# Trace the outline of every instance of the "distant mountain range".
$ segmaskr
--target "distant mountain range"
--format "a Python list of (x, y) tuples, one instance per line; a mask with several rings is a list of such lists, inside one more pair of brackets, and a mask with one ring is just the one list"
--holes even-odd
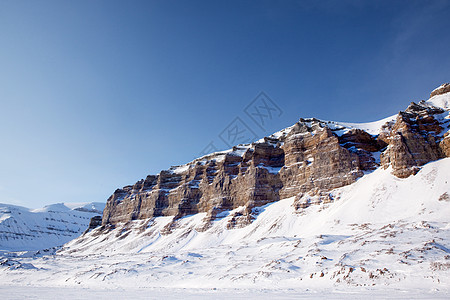
[(82, 234), (88, 227), (91, 218), (95, 216), (101, 216), (106, 203), (91, 202), (93, 203), (62, 203), (50, 205), (40, 209), (30, 209), (23, 207), (6, 204), (0, 204), (0, 250), (13, 251), (38, 250), (60, 246)]

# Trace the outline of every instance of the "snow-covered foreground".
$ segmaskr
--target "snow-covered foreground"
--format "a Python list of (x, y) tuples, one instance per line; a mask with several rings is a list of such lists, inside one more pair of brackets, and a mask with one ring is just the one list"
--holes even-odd
[[(172, 217), (163, 217), (145, 221), (135, 221), (108, 232), (93, 231), (67, 244), (57, 255), (30, 256), (10, 253), (10, 258), (4, 259), (0, 267), (1, 293), (20, 298), (32, 290), (26, 286), (41, 287), (33, 290), (45, 292), (51, 287), (65, 287), (77, 297), (83, 293), (115, 296), (129, 290), (138, 297), (177, 297), (179, 292), (186, 299), (205, 296), (234, 298), (255, 296), (266, 297), (318, 297), (344, 298), (349, 295), (365, 298), (370, 296), (405, 298), (449, 297), (450, 284), (450, 157), (425, 165), (419, 173), (406, 179), (400, 179), (390, 174), (390, 170), (379, 169), (363, 177), (354, 184), (332, 191), (334, 202), (324, 205), (314, 205), (296, 212), (291, 198), (267, 205), (255, 211), (255, 220), (246, 227), (230, 230), (225, 227), (233, 213), (225, 214), (204, 231), (203, 214), (186, 217), (172, 223)], [(172, 224), (171, 233), (167, 234), (167, 224)]]
[(354, 289), (336, 290), (332, 292), (325, 290), (304, 290), (286, 289), (282, 290), (266, 289), (199, 289), (159, 288), (142, 288), (138, 289), (132, 288), (115, 288), (109, 289), (76, 287), (48, 287), (0, 286), (0, 296), (4, 299), (12, 300), (31, 299), (108, 299), (168, 299), (183, 299), (187, 300), (194, 299), (266, 299), (271, 300), (275, 299), (279, 300), (288, 299), (448, 299), (448, 295), (435, 291), (419, 291), (415, 290), (411, 291), (371, 289)]

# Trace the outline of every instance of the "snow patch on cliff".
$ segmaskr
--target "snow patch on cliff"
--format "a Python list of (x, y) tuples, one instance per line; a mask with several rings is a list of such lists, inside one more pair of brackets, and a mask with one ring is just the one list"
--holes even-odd
[(437, 95), (432, 97), (428, 100), (426, 102), (434, 106), (442, 108), (448, 110), (450, 109), (450, 93), (444, 93), (446, 94)]
[(359, 129), (363, 130), (372, 135), (377, 135), (379, 134), (382, 127), (384, 125), (389, 122), (395, 121), (397, 115), (394, 115), (377, 121), (364, 123), (360, 123), (338, 122), (333, 122), (348, 129)]

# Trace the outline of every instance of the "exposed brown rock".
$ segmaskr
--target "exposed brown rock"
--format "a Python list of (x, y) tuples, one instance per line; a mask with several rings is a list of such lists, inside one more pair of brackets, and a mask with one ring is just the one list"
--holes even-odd
[(439, 146), (439, 142), (436, 138), (442, 131), (439, 121), (435, 119), (435, 115), (442, 114), (444, 110), (429, 105), (424, 102), (417, 103), (411, 103), (405, 111), (398, 114), (395, 124), (391, 128), (387, 138), (388, 142), (388, 147), (381, 155), (380, 159), (384, 169), (392, 165), (393, 173), (396, 177), (404, 178), (417, 173), (419, 167), (431, 161), (444, 157), (444, 154)]
[[(434, 107), (422, 101), (417, 104), (412, 102), (405, 111), (398, 114), (396, 120), (385, 124), (378, 135), (374, 136), (360, 129), (349, 129), (332, 122), (325, 122), (315, 119), (302, 119), (278, 137), (267, 137), (262, 141), (248, 145), (235, 146), (232, 150), (213, 154), (197, 159), (183, 166), (175, 167), (162, 171), (157, 175), (151, 175), (133, 185), (117, 189), (108, 200), (103, 216), (102, 225), (113, 225), (121, 222), (125, 223), (137, 219), (148, 219), (160, 216), (174, 216), (174, 221), (167, 225), (163, 233), (170, 233), (177, 225), (176, 220), (184, 216), (199, 213), (206, 213), (205, 224), (199, 231), (207, 229), (209, 221), (222, 216), (224, 212), (238, 208), (231, 217), (227, 227), (232, 228), (244, 226), (253, 220), (257, 208), (280, 199), (295, 196), (294, 206), (298, 209), (303, 209), (313, 204), (327, 203), (335, 200), (328, 191), (353, 183), (367, 171), (373, 170), (380, 165), (375, 156), (380, 155), (380, 163), (385, 168), (391, 165), (394, 175), (403, 178), (416, 173), (423, 164), (450, 155), (450, 138), (447, 133), (449, 120), (443, 121), (442, 117), (443, 109)], [(448, 85), (445, 85), (437, 91), (445, 91)]]
[(434, 96), (444, 94), (450, 92), (450, 83), (445, 83), (433, 91), (432, 92), (430, 95), (430, 98)]
[(103, 225), (110, 225), (137, 219), (145, 219), (160, 216), (173, 216), (177, 218), (201, 212), (207, 212), (207, 221), (214, 219), (218, 213), (244, 206), (243, 211), (235, 215), (230, 222), (229, 227), (242, 226), (252, 221), (253, 208), (288, 197), (314, 190), (319, 194), (351, 183), (363, 175), (363, 170), (371, 170), (377, 165), (370, 151), (378, 151), (380, 147), (375, 139), (363, 131), (355, 130), (349, 132), (340, 138), (323, 122), (316, 119), (302, 120), (294, 125), (289, 133), (279, 138), (267, 138), (263, 141), (249, 145), (235, 146), (231, 152), (215, 154), (193, 161), (185, 166), (162, 171), (157, 176), (149, 176), (133, 185), (116, 190), (108, 200), (103, 219)]
[(102, 216), (95, 216), (90, 219), (90, 222), (87, 229), (86, 230), (83, 234), (84, 234), (96, 228), (101, 226), (102, 224)]
[(300, 122), (296, 124), (286, 138), (283, 147), (285, 154), (285, 165), (280, 172), (280, 178), (283, 183), (283, 187), (280, 193), (281, 198), (286, 198), (315, 189), (326, 191), (352, 183), (359, 177), (363, 175), (358, 155), (341, 146), (337, 137), (331, 130), (322, 123), (313, 119), (309, 124)]
[[(215, 155), (205, 159), (192, 162), (186, 168), (163, 171), (156, 176), (150, 176), (132, 186), (128, 186), (118, 190), (108, 199), (107, 206), (104, 213), (103, 224), (112, 224), (137, 219), (144, 219), (159, 216), (173, 216), (177, 218), (200, 212), (207, 212), (212, 220), (217, 213), (236, 208), (240, 206), (246, 206), (248, 210), (279, 199), (278, 191), (282, 186), (278, 174), (271, 169), (277, 169), (284, 165), (284, 150), (269, 142), (264, 142), (245, 147), (236, 147), (234, 152)], [(235, 153), (240, 151), (245, 153), (241, 156)]]
[(450, 157), (450, 134), (446, 133), (444, 136), (444, 137), (440, 143), (439, 142), (439, 147), (440, 147), (442, 151), (445, 156), (446, 157)]

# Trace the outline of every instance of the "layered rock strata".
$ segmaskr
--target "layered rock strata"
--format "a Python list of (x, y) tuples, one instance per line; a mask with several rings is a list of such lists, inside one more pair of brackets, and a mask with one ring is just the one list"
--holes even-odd
[[(367, 149), (378, 151), (378, 146), (372, 137), (368, 138), (369, 146), (353, 137), (361, 132), (349, 132), (341, 139), (322, 121), (310, 119), (298, 121), (288, 133), (276, 138), (272, 136), (253, 144), (236, 146), (232, 150), (213, 154), (194, 161), (186, 165), (166, 170), (155, 176), (151, 175), (133, 185), (116, 190), (108, 200), (103, 219), (103, 225), (162, 216), (171, 216), (180, 217), (202, 212), (208, 213), (208, 218), (213, 219), (220, 213), (243, 206), (246, 208), (242, 218), (247, 218), (253, 208), (284, 198), (311, 191), (324, 191), (350, 184), (363, 175), (363, 171), (373, 169), (377, 164)], [(359, 141), (349, 148), (351, 139)]]
[[(293, 126), (252, 144), (238, 145), (227, 151), (214, 153), (200, 158), (182, 166), (178, 166), (162, 171), (157, 175), (150, 175), (134, 184), (116, 190), (108, 200), (101, 224), (113, 226), (118, 223), (161, 216), (174, 216), (175, 220), (184, 216), (199, 213), (207, 213), (206, 222), (219, 217), (225, 212), (241, 207), (241, 211), (237, 212), (228, 226), (232, 228), (251, 223), (251, 214), (255, 208), (280, 199), (295, 196), (298, 200), (295, 205), (300, 209), (309, 206), (312, 202), (319, 203), (334, 201), (327, 191), (353, 183), (366, 172), (381, 166), (385, 168), (391, 167), (394, 175), (403, 178), (415, 174), (423, 164), (450, 155), (450, 143), (448, 137), (448, 111), (421, 101), (419, 104), (411, 103), (405, 111), (401, 112), (390, 122), (385, 123), (376, 134), (371, 134), (363, 129), (332, 122), (315, 119), (301, 119)], [(445, 91), (448, 86), (444, 85), (432, 93)]]
[(448, 121), (443, 120), (443, 116), (445, 110), (431, 106), (422, 100), (419, 104), (411, 103), (405, 111), (398, 114), (395, 122), (386, 133), (379, 137), (389, 144), (387, 148), (381, 155), (381, 164), (385, 167), (392, 166), (394, 176), (405, 178), (418, 172), (420, 166), (446, 156), (446, 149), (447, 143), (441, 143), (443, 130), (447, 130)]

